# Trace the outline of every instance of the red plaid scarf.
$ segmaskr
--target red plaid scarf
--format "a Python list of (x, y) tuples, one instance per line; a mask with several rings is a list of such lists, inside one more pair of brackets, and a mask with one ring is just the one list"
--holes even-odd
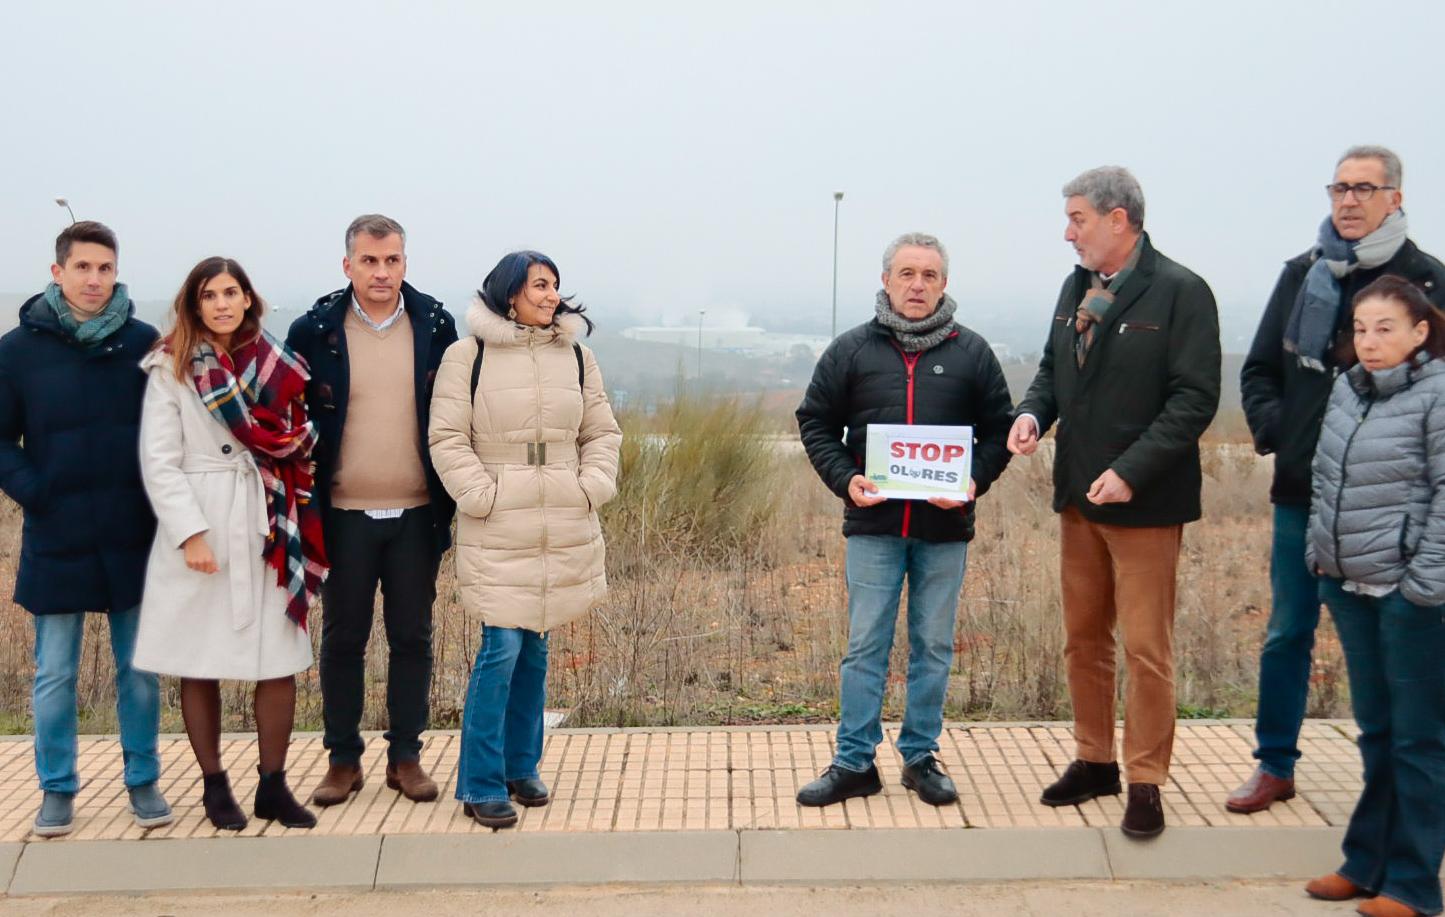
[(303, 360), (263, 331), (256, 339), (229, 353), (218, 353), (212, 345), (203, 341), (191, 359), (192, 376), (203, 404), (254, 456), (268, 500), (269, 533), (262, 556), (277, 572), (278, 584), (288, 592), (287, 616), (302, 628), (328, 568), (323, 542), (320, 514), (312, 500), (313, 476), (312, 451), (318, 439), (304, 404), (304, 390), (309, 374)]

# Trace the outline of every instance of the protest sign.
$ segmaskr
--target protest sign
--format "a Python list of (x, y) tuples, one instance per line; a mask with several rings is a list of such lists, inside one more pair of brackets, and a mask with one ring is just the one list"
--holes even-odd
[(973, 430), (970, 426), (898, 425), (869, 424), (867, 428), (867, 444), (865, 476), (878, 487), (881, 495), (895, 499), (927, 499), (933, 496), (965, 501), (969, 487), (973, 446)]

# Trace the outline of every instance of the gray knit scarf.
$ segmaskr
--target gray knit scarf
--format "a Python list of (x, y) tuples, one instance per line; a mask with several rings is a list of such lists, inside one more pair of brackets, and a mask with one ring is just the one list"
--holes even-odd
[(1284, 336), (1284, 351), (1295, 354), (1300, 367), (1319, 373), (1326, 372), (1325, 357), (1334, 340), (1339, 311), (1343, 306), (1341, 280), (1359, 268), (1370, 269), (1383, 265), (1394, 257), (1407, 239), (1408, 227), (1404, 211), (1397, 210), (1385, 219), (1380, 227), (1362, 239), (1351, 242), (1340, 237), (1330, 217), (1326, 217), (1320, 228), (1313, 261), (1297, 296), (1288, 320)]
[(903, 351), (911, 353), (925, 351), (943, 342), (953, 333), (953, 319), (957, 306), (955, 301), (945, 293), (934, 312), (928, 317), (913, 321), (894, 311), (886, 291), (880, 288), (876, 298), (875, 306), (878, 322), (889, 330)]

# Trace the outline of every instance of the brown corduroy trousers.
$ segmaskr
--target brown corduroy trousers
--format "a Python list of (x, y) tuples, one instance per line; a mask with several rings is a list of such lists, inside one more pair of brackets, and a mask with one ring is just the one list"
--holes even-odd
[(1061, 513), (1061, 586), (1066, 638), (1065, 658), (1074, 714), (1078, 758), (1099, 764), (1115, 761), (1115, 622), (1122, 633), (1127, 677), (1124, 720), (1124, 769), (1127, 782), (1162, 785), (1167, 781), (1176, 717), (1172, 640), (1176, 592), (1176, 572), (1183, 526), (1129, 527), (1091, 523), (1073, 506)]

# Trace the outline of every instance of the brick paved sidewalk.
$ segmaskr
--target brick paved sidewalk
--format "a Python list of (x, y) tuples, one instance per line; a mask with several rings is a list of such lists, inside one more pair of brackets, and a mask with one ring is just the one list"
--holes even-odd
[[(922, 828), (1109, 828), (1122, 817), (1122, 796), (1054, 810), (1038, 804), (1039, 791), (1059, 774), (1073, 755), (1067, 723), (952, 725), (942, 736), (940, 758), (961, 791), (958, 805), (936, 808), (921, 803), (899, 784), (900, 763), (891, 748), (880, 749), (879, 763), (886, 788), (880, 795), (819, 810), (797, 807), (795, 791), (830, 763), (832, 727), (694, 728), (670, 730), (555, 730), (548, 735), (540, 774), (554, 792), (551, 806), (523, 810), (516, 833)], [(1227, 813), (1222, 799), (1253, 770), (1251, 723), (1236, 721), (1180, 721), (1171, 780), (1163, 796), (1170, 827), (1321, 827), (1345, 825), (1361, 784), (1352, 722), (1308, 721), (1303, 730), (1298, 797), (1253, 817)], [(44, 842), (215, 837), (200, 808), (200, 776), (184, 736), (162, 739), (162, 789), (177, 812), (175, 824), (148, 831), (136, 828), (126, 808), (119, 744), (114, 737), (82, 737), (76, 829), (70, 837)], [(318, 811), (320, 825), (309, 833), (254, 820), (241, 836), (353, 836), (485, 833), (462, 815), (454, 793), (458, 738), (456, 732), (429, 732), (422, 760), (444, 789), (436, 804), (412, 804), (384, 786), (384, 741), (368, 735), (367, 786), (346, 805)], [(0, 843), (30, 841), (30, 825), (39, 802), (29, 740), (0, 741)], [(319, 734), (298, 734), (292, 746), (288, 774), (298, 796), (309, 795), (327, 766)], [(225, 757), (239, 799), (248, 813), (256, 782), (254, 738), (239, 735), (226, 740)]]

